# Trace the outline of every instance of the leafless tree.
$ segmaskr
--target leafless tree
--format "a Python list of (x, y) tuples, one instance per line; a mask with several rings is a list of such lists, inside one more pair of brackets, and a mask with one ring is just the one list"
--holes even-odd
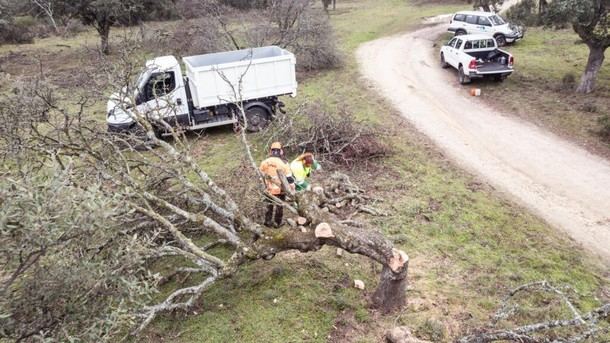
[[(326, 208), (337, 205), (336, 192), (329, 187), (337, 187), (337, 180), (323, 188), (291, 195), (284, 205), (293, 210), (301, 228), (286, 225), (276, 230), (260, 226), (244, 213), (236, 201), (201, 168), (190, 152), (192, 142), (167, 122), (163, 113), (140, 113), (132, 105), (135, 100), (129, 86), (134, 76), (133, 61), (126, 58), (100, 68), (109, 72), (96, 81), (107, 82), (106, 87), (97, 84), (91, 93), (69, 99), (61, 97), (42, 83), (34, 84), (29, 93), (41, 104), (39, 121), (28, 121), (17, 106), (7, 109), (13, 117), (26, 120), (2, 139), (18, 144), (20, 151), (1, 149), (3, 159), (14, 166), (21, 158), (23, 168), (12, 168), (3, 174), (0, 190), (3, 198), (23, 199), (18, 202), (0, 202), (2, 218), (13, 218), (0, 232), (1, 259), (0, 336), (22, 339), (35, 335), (63, 340), (74, 339), (112, 341), (126, 325), (132, 327), (131, 333), (138, 334), (159, 314), (190, 309), (212, 284), (225, 281), (243, 265), (252, 261), (271, 258), (286, 250), (315, 251), (326, 245), (336, 246), (350, 252), (366, 256), (383, 266), (379, 285), (373, 297), (373, 303), (385, 312), (399, 309), (405, 304), (408, 258), (377, 230), (341, 220)], [(107, 133), (91, 115), (91, 95), (108, 88), (108, 82), (114, 88), (123, 88), (121, 110), (130, 110), (141, 135)], [(161, 283), (180, 274), (203, 276), (200, 281), (178, 285), (167, 297), (151, 305), (150, 296)], [(167, 275), (156, 275), (149, 266), (169, 257), (181, 257), (173, 262), (173, 271)], [(172, 135), (172, 142), (160, 139), (155, 135), (155, 127), (161, 126)], [(80, 302), (89, 302), (90, 310), (74, 314), (68, 309)], [(40, 318), (32, 315), (36, 308), (47, 308), (48, 317)], [(230, 251), (229, 258), (212, 248), (220, 244)], [(203, 238), (209, 244), (197, 244), (194, 238)], [(349, 197), (364, 199), (362, 194), (353, 193)], [(72, 270), (63, 266), (81, 266)], [(48, 226), (52, 231), (40, 230)]]
[(32, 0), (32, 3), (35, 5), (48, 17), (49, 21), (53, 27), (54, 30), (57, 34), (58, 30), (58, 27), (55, 20), (54, 15), (53, 1), (51, 0)]

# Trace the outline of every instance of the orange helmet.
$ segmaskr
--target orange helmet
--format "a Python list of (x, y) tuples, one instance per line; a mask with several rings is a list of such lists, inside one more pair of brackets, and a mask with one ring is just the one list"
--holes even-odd
[(279, 149), (277, 150), (282, 149), (282, 144), (279, 142), (273, 142), (271, 145), (270, 149)]

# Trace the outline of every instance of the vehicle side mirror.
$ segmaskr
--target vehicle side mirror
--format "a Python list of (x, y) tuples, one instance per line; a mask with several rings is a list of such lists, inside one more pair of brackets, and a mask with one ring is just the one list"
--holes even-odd
[(138, 92), (136, 96), (135, 103), (136, 101), (136, 106), (141, 104), (144, 103), (144, 97), (142, 92)]

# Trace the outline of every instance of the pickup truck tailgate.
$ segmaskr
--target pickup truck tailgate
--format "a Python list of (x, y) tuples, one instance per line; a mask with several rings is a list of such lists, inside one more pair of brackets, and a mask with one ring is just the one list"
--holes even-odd
[(477, 64), (477, 72), (483, 74), (492, 73), (492, 74), (504, 72), (513, 72), (512, 68), (509, 68), (506, 64), (502, 64), (498, 62), (486, 62), (481, 64)]

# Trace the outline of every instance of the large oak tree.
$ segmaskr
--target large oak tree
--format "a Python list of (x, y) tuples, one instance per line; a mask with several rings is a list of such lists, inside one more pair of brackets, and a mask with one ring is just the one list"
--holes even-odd
[(610, 45), (610, 19), (608, 11), (610, 4), (610, 0), (556, 0), (549, 3), (545, 19), (548, 25), (561, 26), (567, 23), (572, 25), (574, 30), (589, 48), (589, 55), (587, 63), (579, 85), (576, 90), (578, 93), (591, 93), (594, 89), (597, 75), (603, 63), (605, 51)]

